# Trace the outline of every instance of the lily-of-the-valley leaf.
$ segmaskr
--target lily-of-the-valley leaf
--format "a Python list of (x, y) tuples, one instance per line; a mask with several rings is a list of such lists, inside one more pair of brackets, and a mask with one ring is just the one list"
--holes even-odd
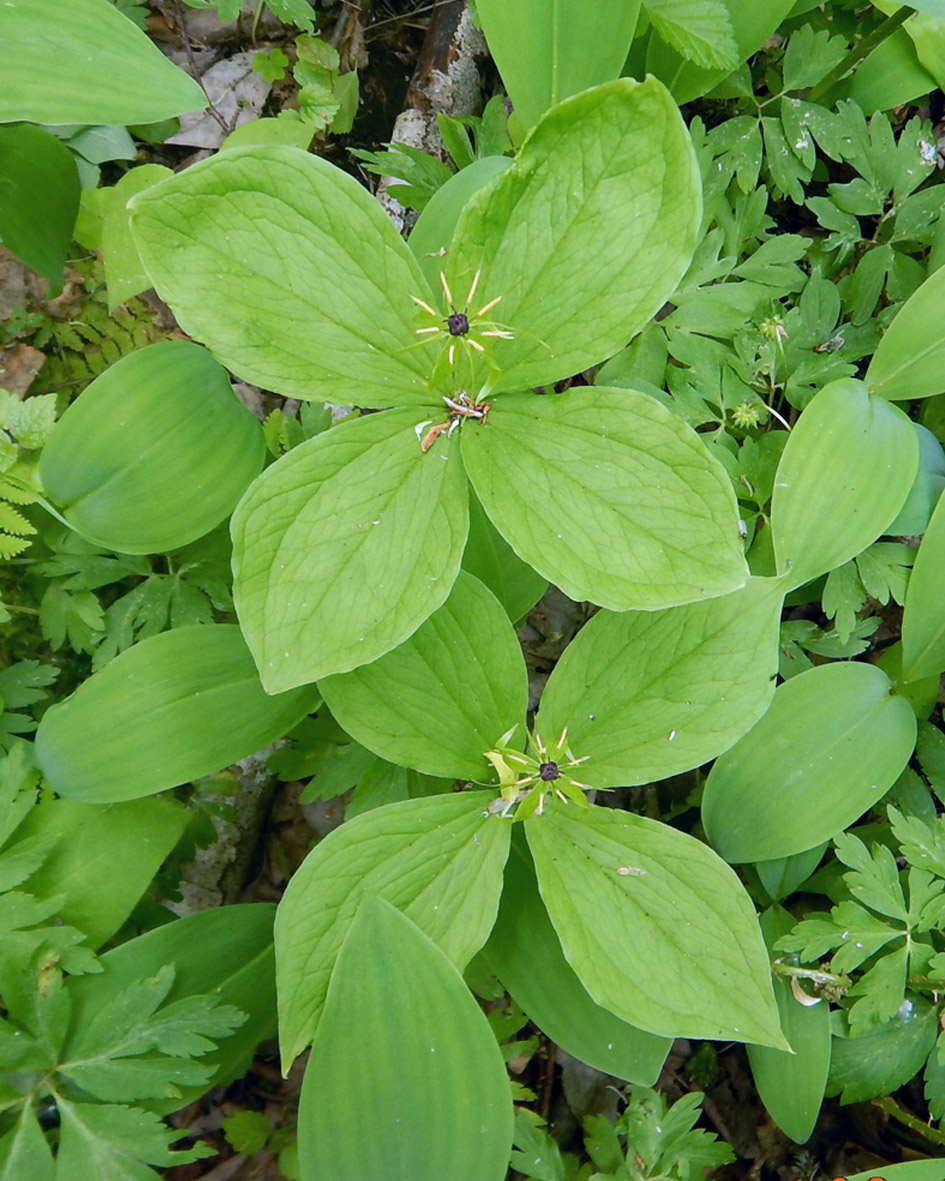
[[(492, 1030), (453, 963), (419, 926), (380, 896), (364, 897), (341, 948), (302, 1089), (299, 1112), (301, 1181), (378, 1181), (446, 1177), (454, 1181), (500, 1181), (506, 1174), (512, 1135), (512, 1113), (506, 1069)], [(364, 1063), (376, 1058), (369, 1087), (365, 1086)]]
[(155, 635), (131, 647), (79, 686), (72, 696), (46, 711), (36, 735), (36, 760), (50, 786), (65, 797), (100, 804), (139, 798), (208, 775), (280, 738), (319, 704), (315, 686), (305, 686), (272, 697), (264, 691), (244, 639), (236, 625), (193, 625)]
[(702, 819), (709, 840), (722, 856), (732, 863), (782, 858), (809, 849), (834, 836), (880, 800), (901, 773), (915, 747), (916, 715), (903, 697), (892, 694), (892, 683), (883, 671), (869, 663), (837, 662), (813, 668), (781, 684), (767, 713), (738, 743), (716, 761), (706, 783), (702, 805)]
[(394, 804), (359, 815), (330, 834), (313, 851), (292, 878), (277, 914), (275, 931), (281, 1052), (285, 1069), (310, 1042), (320, 1019), (337, 954), (364, 895), (375, 894), (402, 910), (461, 970), (485, 941), (495, 921), (509, 844), (510, 826), (496, 816), (484, 814), (494, 796), (487, 792), (429, 796)]
[(705, 763), (736, 742), (764, 713), (774, 692), (782, 587), (776, 580), (753, 578), (744, 588), (714, 599), (655, 612), (597, 613), (575, 637), (556, 667), (543, 693), (537, 726), (542, 735), (556, 735), (567, 725), (570, 745), (577, 754), (590, 756), (579, 775), (594, 787), (603, 788), (651, 782)]
[(500, 532), (523, 559), (576, 600), (587, 599), (614, 610), (661, 608), (727, 593), (745, 584), (748, 574), (739, 537), (736, 503), (729, 479), (695, 433), (678, 417), (647, 395), (627, 390), (598, 388), (569, 391), (561, 396), (508, 395), (497, 399), (484, 426), (462, 429), (463, 459), (478, 498)]
[(249, 489), (233, 515), (234, 595), (240, 622), (268, 692), (275, 692), (367, 664), (404, 641), (447, 597), (458, 572), (468, 529), (468, 492), (457, 440), (442, 437), (424, 454), (419, 446), (417, 411), (395, 410), (346, 422), (295, 448), (270, 468)]
[(864, 550), (891, 525), (908, 496), (918, 469), (919, 449), (914, 424), (893, 404), (869, 392), (865, 384), (855, 379), (842, 379), (826, 386), (814, 396), (791, 432), (776, 473), (771, 510), (771, 527), (778, 571), (788, 577), (791, 586), (797, 586), (830, 571)]
[(541, 893), (569, 963), (595, 1001), (638, 1027), (661, 1035), (732, 1039), (786, 1049), (773, 996), (768, 958), (750, 899), (734, 873), (714, 852), (695, 838), (656, 821), (629, 813), (593, 806), (583, 812), (568, 806), (558, 807), (525, 823)]

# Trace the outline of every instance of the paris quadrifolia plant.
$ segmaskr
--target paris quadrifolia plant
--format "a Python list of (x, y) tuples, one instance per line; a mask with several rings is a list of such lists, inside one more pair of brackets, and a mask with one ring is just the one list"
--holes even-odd
[[(749, 538), (727, 470), (670, 397), (615, 385), (571, 385), (641, 334), (687, 279), (702, 229), (703, 180), (690, 135), (666, 86), (652, 77), (605, 82), (555, 104), (449, 218), (432, 202), (407, 242), (356, 180), (321, 158), (289, 146), (235, 146), (144, 188), (127, 203), (135, 246), (148, 277), (193, 341), (152, 346), (113, 366), (61, 419), (40, 464), (45, 492), (64, 520), (90, 540), (135, 554), (186, 545), (230, 517), (234, 603), (239, 625), (181, 627), (135, 644), (43, 716), (35, 751), (46, 780), (63, 796), (101, 804), (153, 793), (214, 770), (275, 740), (324, 702), (342, 729), (382, 760), (462, 787), (365, 810), (319, 842), (292, 879), (275, 918), (279, 1029), (284, 1070), (311, 1045), (301, 1103), (299, 1143), (306, 1178), (382, 1177), (391, 1159), (401, 1176), (504, 1177), (514, 1118), (502, 1053), (462, 974), (486, 966), (539, 1026), (587, 1063), (649, 1087), (675, 1036), (743, 1041), (782, 1067), (792, 1047), (770, 968), (772, 940), (731, 862), (767, 863), (804, 854), (848, 826), (894, 783), (914, 747), (915, 714), (899, 687), (938, 667), (936, 608), (917, 590), (900, 682), (873, 665), (841, 662), (810, 669), (775, 689), (783, 598), (858, 555), (884, 532), (904, 504), (919, 465), (916, 426), (896, 407), (904, 346), (891, 330), (864, 381), (842, 375), (811, 396), (779, 455), (765, 527)], [(172, 390), (179, 451), (193, 468), (193, 426), (179, 399), (200, 408), (200, 432), (218, 447), (202, 493), (175, 475), (154, 446), (139, 463), (122, 463), (107, 431), (89, 445), (91, 423), (118, 421), (118, 405), (137, 389), (150, 410), (128, 426), (150, 439)], [(530, 718), (527, 671), (514, 625), (550, 583), (598, 608), (558, 661)], [(263, 469), (263, 436), (233, 399), (222, 369), (284, 397), (356, 408), (336, 425), (311, 434)], [(607, 805), (609, 791), (686, 773), (717, 758), (700, 802), (708, 844), (670, 824)], [(154, 521), (116, 521), (115, 486), (142, 500), (142, 481), (160, 481)], [(801, 763), (756, 773), (801, 728), (810, 741)], [(338, 1134), (339, 1110), (375, 1129), (372, 1138)], [(363, 1061), (395, 1063), (362, 1092)], [(537, 988), (529, 960), (545, 965)]]

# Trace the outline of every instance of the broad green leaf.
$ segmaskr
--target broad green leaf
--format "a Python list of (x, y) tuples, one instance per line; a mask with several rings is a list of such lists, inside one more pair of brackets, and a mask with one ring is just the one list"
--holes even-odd
[[(656, 33), (650, 36), (646, 60), (646, 71), (661, 79), (670, 89), (677, 103), (684, 103), (708, 93), (731, 72), (731, 66), (707, 69), (685, 59)], [(769, 0), (761, 5), (753, 0), (721, 0), (727, 12), (735, 42), (737, 62), (745, 61), (768, 40), (795, 5), (794, 0)]]
[[(904, 1085), (918, 1073), (933, 1047), (938, 1033), (937, 1008), (921, 997), (911, 994), (905, 1001), (894, 1018), (866, 1034), (855, 1037), (837, 1037), (833, 1039), (827, 1095), (840, 1094), (842, 1104), (859, 1102), (886, 1095)], [(941, 1160), (937, 1166), (941, 1174)]]
[(664, 824), (626, 812), (593, 806), (584, 811), (565, 806), (528, 821), (526, 829), (542, 896), (569, 963), (596, 1002), (639, 1027), (667, 1037), (725, 1038), (785, 1048), (772, 992), (768, 959), (751, 901), (732, 870), (702, 842)]
[(441, 436), (425, 454), (420, 448), (417, 411), (399, 410), (350, 420), (298, 446), (265, 471), (248, 490), (232, 518), (234, 595), (240, 622), (268, 692), (276, 692), (367, 664), (403, 642), (445, 601), (458, 572), (468, 529), (468, 490), (457, 442)]
[(945, 391), (945, 268), (932, 273), (899, 309), (895, 317), (883, 335), (867, 370), (865, 379), (872, 393), (894, 400), (905, 400), (936, 395)]
[(489, 778), (489, 766), (483, 752), (493, 749), (503, 733), (523, 722), (528, 704), (527, 673), (518, 640), (501, 603), (475, 577), (461, 571), (445, 603), (404, 643), (372, 663), (319, 682), (319, 688), (335, 719), (359, 742), (387, 760), (427, 773), (483, 781)]
[(207, 99), (199, 85), (182, 70), (172, 64), (140, 29), (106, 0), (69, 0), (68, 5), (57, 5), (54, 14), (42, 0), (5, 0), (0, 18), (0, 77), (4, 78), (0, 99), (0, 123), (21, 120), (51, 124), (147, 124), (207, 107)]
[(513, 624), (517, 624), (542, 597), (548, 588), (548, 581), (520, 559), (487, 517), (475, 496), (471, 494), (469, 533), (463, 555), (462, 567), (486, 585), (501, 602)]
[[(797, 1144), (807, 1143), (817, 1121), (826, 1085), (831, 1053), (831, 1034), (829, 1004), (825, 998), (808, 1007), (794, 996), (788, 978), (775, 974), (773, 985), (782, 1027), (793, 1053), (762, 1046), (746, 1046), (753, 1077), (761, 1100), (779, 1127)], [(787, 911), (776, 905), (761, 915), (760, 925), (770, 952), (780, 937), (791, 929), (795, 920)]]
[(932, 432), (919, 423), (915, 423), (919, 446), (919, 465), (914, 483), (896, 519), (888, 526), (887, 531), (890, 536), (909, 536), (926, 533), (933, 512), (945, 487), (945, 453), (940, 442)]
[(562, 395), (509, 395), (496, 400), (485, 425), (469, 423), (462, 427), (462, 455), (477, 496), (492, 521), (520, 557), (575, 600), (587, 599), (613, 610), (655, 609), (724, 594), (745, 584), (747, 577), (731, 484), (722, 467), (683, 420), (649, 396), (634, 391), (596, 388), (572, 390)]
[(446, 258), (460, 214), (472, 195), (513, 164), (513, 159), (503, 156), (489, 156), (475, 161), (455, 174), (438, 189), (421, 212), (408, 240), (408, 245), (416, 257), (431, 289), (439, 289), (439, 274), (445, 270)]
[(495, 926), (483, 954), (489, 966), (522, 1009), (547, 1037), (572, 1055), (596, 1069), (637, 1084), (654, 1086), (671, 1044), (669, 1040), (637, 1028), (594, 1002), (565, 958), (560, 942), (539, 894), (531, 858), (521, 830), (516, 826), (505, 874), (505, 885)]
[(214, 772), (278, 739), (317, 706), (319, 698), (313, 685), (273, 697), (264, 693), (249, 652), (236, 625), (197, 625), (161, 633), (132, 646), (86, 681), (65, 701), (48, 709), (36, 733), (36, 760), (51, 787), (65, 797), (99, 804), (139, 798)]
[(23, 836), (56, 834), (59, 843), (43, 864), (29, 879), (26, 889), (34, 898), (51, 898), (65, 892), (67, 898), (57, 911), (58, 919), (83, 931), (90, 947), (97, 948), (119, 930), (191, 820), (191, 813), (176, 801), (165, 799), (131, 800), (106, 807), (67, 799), (43, 800), (32, 809), (20, 831)]
[(110, 311), (128, 299), (148, 289), (152, 285), (142, 263), (131, 232), (127, 201), (136, 194), (144, 191), (172, 175), (172, 171), (161, 165), (151, 164), (129, 170), (113, 187), (101, 191), (107, 195), (103, 220), (101, 246)]
[(590, 756), (578, 776), (598, 789), (646, 783), (693, 768), (717, 756), (745, 733), (765, 711), (774, 692), (782, 588), (776, 580), (755, 578), (739, 591), (710, 600), (653, 612), (597, 613), (566, 648), (543, 693), (537, 727), (546, 742), (567, 727), (569, 745), (577, 757)]
[[(58, 139), (43, 129), (29, 124), (0, 127), (0, 241), (25, 264), (48, 280), (50, 298), (62, 293), (64, 263), (71, 241), (79, 206), (80, 182), (74, 157)], [(2, 47), (4, 17), (0, 15), (0, 77), (4, 77), (4, 88), (10, 84), (3, 72)]]
[[(883, 1181), (941, 1181), (942, 1165), (940, 1157), (906, 1161), (895, 1164), (885, 1164), (881, 1166)], [(848, 1181), (876, 1181), (878, 1168), (874, 1167), (849, 1177)]]
[(55, 1174), (55, 1164), (51, 1149), (38, 1123), (32, 1103), (27, 1103), (22, 1109), (15, 1123), (0, 1141), (0, 1181), (47, 1181)]
[(902, 656), (903, 680), (912, 682), (928, 676), (936, 676), (945, 669), (945, 596), (942, 591), (945, 574), (945, 497), (941, 497), (935, 508), (919, 548), (907, 587), (902, 623)]
[(914, 425), (898, 408), (871, 393), (861, 381), (848, 378), (833, 382), (818, 392), (805, 409), (787, 441), (776, 473), (771, 512), (771, 525), (778, 572), (787, 575), (792, 589), (829, 571), (858, 554), (885, 532), (900, 510), (912, 486), (918, 467), (918, 442)]
[(867, 663), (837, 662), (809, 669), (779, 686), (769, 711), (735, 746), (717, 760), (706, 782), (702, 805), (702, 819), (708, 839), (727, 862), (779, 859), (811, 848), (839, 833), (880, 800), (898, 777), (915, 747), (916, 718), (907, 701), (891, 694), (892, 684), (881, 670)]
[(515, 4), (505, 0), (477, 0), (476, 9), (491, 52), (523, 126), (531, 127), (548, 108), (581, 91), (619, 77), (632, 40), (640, 8), (640, 0), (625, 0), (617, 5), (610, 0), (519, 0)]
[[(324, 1012), (306, 1072), (299, 1107), (299, 1151), (302, 1181), (391, 1181), (394, 1177), (415, 1181), (501, 1181), (506, 1175), (512, 1138), (513, 1115), (506, 1069), (490, 1026), (449, 958), (427, 935), (383, 898), (365, 897), (338, 956)], [(371, 1060), (370, 1086), (365, 1087), (365, 1063)]]
[(494, 923), (502, 887), (502, 872), (508, 853), (510, 825), (485, 811), (494, 793), (478, 792), (434, 796), (400, 802), (364, 813), (333, 831), (316, 846), (291, 880), (278, 911), (275, 930), (281, 1052), (285, 1070), (311, 1041), (321, 1017), (335, 961), (364, 894), (376, 894), (399, 908), (431, 938), (460, 970), (484, 943)]
[(40, 459), (40, 476), (46, 494), (76, 531), (96, 544), (123, 553), (167, 552), (196, 540), (225, 519), (264, 464), (265, 448), (261, 426), (234, 394), (226, 372), (203, 347), (176, 339), (132, 352), (107, 369), (72, 403), (54, 429)]
[[(69, 1034), (63, 1049), (63, 1061), (72, 1056), (77, 1040), (96, 1015), (107, 1009), (133, 982), (156, 975), (167, 964), (173, 965), (176, 974), (166, 998), (168, 1003), (194, 996), (213, 994), (222, 1004), (233, 1005), (248, 1015), (245, 1023), (217, 1042), (217, 1047), (200, 1060), (213, 1068), (212, 1085), (222, 1085), (244, 1074), (260, 1041), (275, 1036), (276, 1020), (275, 972), (272, 933), (275, 907), (267, 904), (240, 904), (205, 910), (165, 924), (118, 946), (101, 957), (102, 973), (70, 977), (67, 988), (74, 1004)], [(162, 1115), (188, 1104), (206, 1091), (206, 1086), (183, 1087), (177, 1098), (142, 1101), (141, 1105)]]
[(879, 44), (857, 68), (855, 72), (829, 92), (830, 102), (850, 98), (868, 115), (910, 102), (936, 89), (936, 79), (918, 60), (915, 46), (905, 29), (899, 28)]
[(776, 903), (793, 892), (807, 880), (818, 867), (828, 846), (828, 842), (824, 842), (808, 850), (785, 857), (756, 862), (754, 867), (763, 886), (772, 900)]
[[(660, 82), (622, 79), (572, 97), (551, 110), (528, 136), (511, 168), (471, 198), (460, 217), (447, 261), (447, 276), (453, 293), (464, 293), (480, 271), (476, 303), (502, 299), (490, 314), (514, 333), (514, 339), (493, 342), (499, 388), (512, 391), (550, 383), (578, 372), (616, 353), (662, 307), (690, 263), (701, 216), (701, 186), (690, 138), (676, 106)], [(575, 284), (574, 279), (590, 258), (594, 259), (594, 284)]]
[(321, 158), (287, 146), (229, 149), (134, 197), (130, 204), (132, 229), (147, 273), (188, 334), (206, 343), (222, 362), (244, 379), (294, 398), (349, 402), (356, 390), (358, 403), (373, 407), (440, 404), (424, 387), (430, 368), (428, 352), (418, 346), (412, 297), (432, 299), (418, 263), (372, 196), (353, 178)]

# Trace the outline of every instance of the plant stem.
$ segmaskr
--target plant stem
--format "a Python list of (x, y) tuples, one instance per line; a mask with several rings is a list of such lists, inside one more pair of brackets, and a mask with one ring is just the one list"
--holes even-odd
[(805, 97), (809, 101), (818, 101), (833, 85), (841, 80), (845, 74), (858, 64), (891, 35), (915, 12), (909, 6), (903, 6), (885, 20), (869, 35), (856, 46), (818, 83), (810, 89)]
[(846, 976), (828, 973), (821, 970), (804, 968), (799, 966), (785, 964), (780, 960), (774, 960), (771, 965), (771, 970), (780, 975), (810, 980), (815, 983), (826, 984), (831, 984), (844, 989), (849, 988), (850, 980)]
[(874, 1100), (873, 1103), (893, 1118), (909, 1128), (926, 1140), (939, 1145), (945, 1145), (945, 1132), (935, 1129), (902, 1108), (890, 1096)]

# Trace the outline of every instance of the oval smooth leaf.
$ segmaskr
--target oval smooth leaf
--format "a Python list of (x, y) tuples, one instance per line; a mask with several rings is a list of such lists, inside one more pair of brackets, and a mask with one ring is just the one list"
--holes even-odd
[(293, 876), (279, 908), (275, 930), (281, 1054), (285, 1070), (312, 1039), (321, 1017), (335, 961), (364, 894), (378, 895), (400, 909), (443, 949), (449, 960), (461, 970), (487, 939), (496, 917), (509, 844), (510, 825), (485, 811), (495, 793), (478, 792), (431, 796), (390, 804), (362, 814), (333, 831), (316, 846)]
[(203, 90), (191, 77), (170, 62), (144, 32), (106, 0), (73, 0), (52, 10), (41, 0), (5, 0), (0, 18), (0, 76), (5, 81), (0, 96), (0, 123), (21, 120), (46, 124), (133, 125), (153, 123), (208, 106)]
[(66, 700), (45, 712), (36, 735), (36, 758), (42, 773), (54, 790), (66, 797), (96, 803), (107, 803), (143, 797), (217, 771), (281, 737), (319, 704), (314, 685), (273, 697), (264, 693), (248, 649), (236, 625), (198, 625), (171, 630), (135, 644), (87, 680)]
[[(808, 1007), (796, 999), (787, 977), (774, 975), (773, 986), (782, 1028), (793, 1053), (768, 1047), (749, 1045), (746, 1049), (758, 1094), (772, 1118), (791, 1140), (798, 1144), (805, 1144), (812, 1133), (820, 1111), (828, 1075), (831, 1050), (831, 1029), (829, 1003), (825, 998)], [(761, 915), (760, 926), (770, 952), (779, 938), (793, 927), (795, 920), (787, 911), (776, 905)]]
[(620, 76), (639, 16), (640, 0), (629, 0), (615, 5), (611, 0), (558, 0), (551, 6), (544, 0), (520, 0), (512, 5), (506, 0), (480, 0), (476, 10), (491, 53), (497, 65), (522, 125), (530, 128), (548, 108), (584, 90)]
[(575, 600), (588, 600), (617, 611), (638, 608), (651, 610), (724, 594), (745, 584), (748, 575), (738, 531), (736, 503), (729, 478), (692, 429), (654, 399), (636, 391), (594, 388), (541, 397), (531, 394), (502, 396), (492, 407), (486, 425), (466, 424), (462, 431), (463, 460), (478, 497), (493, 523), (521, 558)]
[(653, 612), (597, 612), (568, 646), (543, 691), (537, 728), (546, 739), (567, 727), (569, 747), (580, 757), (590, 756), (579, 776), (593, 787), (606, 788), (647, 783), (691, 769), (717, 756), (745, 733), (766, 710), (773, 694), (783, 588), (773, 579), (752, 578), (744, 588), (718, 598)]
[(873, 393), (892, 400), (903, 400), (932, 396), (945, 392), (945, 269), (940, 268), (932, 273), (902, 305), (883, 335), (866, 372), (865, 381)]
[(771, 527), (778, 572), (788, 574), (791, 589), (830, 571), (862, 551), (885, 532), (902, 507), (913, 484), (918, 467), (918, 441), (913, 422), (887, 400), (871, 395), (865, 384), (855, 379), (842, 379), (826, 386), (813, 397), (791, 432), (776, 472), (771, 510)]
[(926, 533), (931, 517), (945, 487), (945, 453), (939, 440), (933, 433), (920, 423), (915, 423), (919, 446), (919, 465), (915, 481), (897, 517), (886, 529), (890, 536), (909, 536)]
[(242, 494), (264, 466), (265, 448), (261, 425), (233, 393), (227, 374), (206, 350), (187, 341), (161, 342), (125, 356), (96, 378), (65, 412), (42, 452), (39, 473), (46, 493), (77, 533), (99, 545), (122, 553), (153, 553), (174, 550), (208, 533), (231, 513)]
[(192, 812), (176, 800), (150, 798), (115, 803), (107, 807), (65, 799), (42, 799), (27, 815), (17, 834), (20, 838), (56, 836), (58, 843), (39, 868), (29, 876), (28, 893), (39, 900), (66, 895), (56, 912), (57, 920), (76, 927), (86, 935), (88, 945), (95, 950), (119, 930), (192, 820)]
[(488, 965), (521, 1008), (543, 1033), (568, 1053), (600, 1071), (643, 1086), (654, 1086), (672, 1041), (635, 1027), (593, 1001), (565, 958), (560, 943), (539, 893), (532, 860), (520, 829), (516, 827), (505, 873), (505, 885), (495, 927), (482, 953)]
[(420, 214), (408, 240), (408, 245), (416, 257), (431, 288), (438, 288), (440, 283), (439, 275), (444, 268), (444, 258), (448, 252), (460, 214), (472, 195), (513, 164), (513, 159), (503, 156), (488, 156), (476, 160), (456, 173), (436, 191)]
[[(299, 1151), (302, 1181), (391, 1181), (392, 1177), (421, 1181), (501, 1181), (506, 1175), (512, 1138), (513, 1115), (506, 1069), (492, 1029), (452, 963), (435, 943), (398, 910), (380, 897), (365, 897), (338, 956), (323, 1016), (305, 1075), (299, 1107)], [(365, 1088), (364, 1062), (374, 1061), (369, 1088)]]
[(631, 813), (594, 806), (584, 810), (563, 806), (526, 822), (526, 834), (534, 860), (540, 891), (569, 963), (596, 1002), (639, 1027), (667, 1037), (725, 1038), (785, 1048), (771, 986), (768, 958), (751, 901), (733, 871), (705, 845), (693, 837), (661, 823)]
[[(661, 83), (652, 78), (641, 84), (625, 78), (587, 91), (555, 106), (537, 125), (521, 147), (513, 167), (470, 199), (460, 218), (447, 260), (447, 276), (453, 292), (466, 291), (479, 271), (478, 297), (484, 305), (501, 296), (494, 314), (515, 336), (494, 341), (494, 360), (500, 370), (498, 389), (515, 390), (547, 384), (578, 372), (616, 353), (662, 307), (690, 263), (701, 218), (701, 184), (690, 138), (676, 106)], [(594, 285), (573, 282), (590, 257), (594, 260)]]
[(334, 717), (357, 741), (385, 759), (430, 774), (485, 781), (490, 769), (483, 752), (494, 747), (501, 735), (524, 720), (528, 702), (527, 674), (521, 649), (506, 612), (494, 595), (473, 576), (461, 571), (445, 603), (426, 620), (406, 642), (369, 665), (319, 681), (319, 688)]
[(468, 530), (468, 489), (457, 445), (443, 436), (424, 454), (417, 437), (417, 411), (401, 410), (346, 421), (293, 449), (264, 472), (247, 491), (232, 517), (234, 596), (238, 616), (267, 691), (274, 693), (367, 664), (402, 643), (445, 601), (457, 576)]
[(705, 784), (701, 817), (710, 843), (730, 863), (773, 859), (805, 851), (836, 835), (880, 800), (898, 777), (915, 748), (916, 718), (908, 702), (893, 694), (890, 680), (880, 669), (865, 663), (838, 662), (811, 668), (779, 686), (768, 712), (738, 743), (716, 761)]
[(429, 301), (432, 297), (417, 261), (372, 196), (357, 181), (323, 159), (289, 146), (234, 148), (198, 164), (131, 199), (131, 227), (146, 271), (188, 334), (207, 344), (222, 363), (246, 380), (290, 397), (349, 403), (355, 390), (360, 404), (375, 407), (443, 404), (425, 391), (430, 359), (418, 345), (412, 294)]
[(483, 582), (501, 602), (513, 624), (517, 624), (548, 590), (548, 581), (535, 571), (518, 556), (492, 524), (476, 498), (471, 491), (469, 532), (462, 560), (462, 567)]
[(945, 578), (945, 495), (938, 502), (919, 547), (907, 587), (902, 622), (902, 657), (903, 679), (910, 682), (937, 675), (945, 669), (945, 596), (942, 592)]
[[(53, 298), (62, 293), (64, 263), (71, 243), (79, 207), (80, 183), (75, 158), (60, 140), (43, 129), (28, 123), (14, 126), (0, 126), (0, 241), (25, 264), (49, 281), (48, 297)], [(0, 15), (0, 40), (4, 18)]]
[[(834, 1037), (827, 1091), (830, 1096), (840, 1094), (840, 1104), (860, 1102), (887, 1095), (909, 1082), (921, 1069), (934, 1046), (939, 1032), (936, 1007), (920, 996), (909, 994), (895, 1017), (867, 1033), (854, 1037)], [(943, 1168), (940, 1159), (937, 1163), (940, 1174)]]

